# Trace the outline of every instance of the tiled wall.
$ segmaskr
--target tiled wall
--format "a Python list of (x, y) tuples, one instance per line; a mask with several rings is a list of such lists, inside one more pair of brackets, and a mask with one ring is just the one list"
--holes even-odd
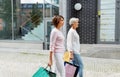
[[(81, 43), (87, 44), (91, 44), (96, 43), (97, 39), (96, 35), (97, 37), (97, 0), (67, 0), (67, 22), (68, 26), (67, 27), (67, 31), (70, 27), (69, 24), (68, 24), (70, 18), (73, 17), (78, 17), (80, 20), (79, 28), (77, 30), (80, 36), (80, 39)], [(74, 8), (75, 3), (81, 3), (82, 5), (82, 9), (78, 11), (77, 12)]]

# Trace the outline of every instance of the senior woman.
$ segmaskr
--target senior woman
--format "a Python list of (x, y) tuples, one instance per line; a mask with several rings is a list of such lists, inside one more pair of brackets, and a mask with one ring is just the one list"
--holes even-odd
[(83, 64), (80, 54), (80, 43), (79, 39), (80, 41), (79, 36), (76, 30), (78, 28), (79, 20), (78, 18), (71, 18), (69, 21), (69, 23), (71, 27), (68, 32), (67, 37), (67, 50), (71, 52), (72, 56), (73, 65), (74, 64), (80, 65), (79, 66), (79, 77), (83, 77)]

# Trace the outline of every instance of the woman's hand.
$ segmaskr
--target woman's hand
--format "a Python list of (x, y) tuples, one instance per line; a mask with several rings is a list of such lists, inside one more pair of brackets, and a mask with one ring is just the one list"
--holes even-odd
[(73, 51), (70, 51), (70, 59), (72, 60), (74, 58), (73, 53)]
[(49, 61), (48, 66), (52, 66), (52, 61)]

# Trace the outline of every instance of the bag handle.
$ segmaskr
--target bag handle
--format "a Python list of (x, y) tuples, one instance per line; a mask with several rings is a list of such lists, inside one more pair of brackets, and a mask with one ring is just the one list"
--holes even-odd
[(50, 68), (49, 71), (51, 71), (51, 66), (49, 66), (47, 65), (45, 69), (47, 69), (49, 67)]

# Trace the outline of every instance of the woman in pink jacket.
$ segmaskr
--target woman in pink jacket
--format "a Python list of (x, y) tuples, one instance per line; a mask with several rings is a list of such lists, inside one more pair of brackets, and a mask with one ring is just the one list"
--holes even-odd
[[(60, 30), (64, 23), (64, 19), (63, 16), (59, 15), (55, 16), (54, 16), (52, 20), (52, 22), (55, 28), (53, 28), (52, 32), (51, 30), (50, 39), (50, 56), (48, 65), (51, 66), (53, 63), (53, 61), (55, 65), (55, 72), (58, 72), (57, 75), (59, 72), (60, 76), (61, 77), (65, 77), (65, 70), (64, 66), (63, 55), (65, 50), (64, 46), (65, 48), (64, 43), (64, 39), (65, 39), (63, 34)], [(54, 55), (54, 62), (52, 57), (53, 57), (53, 56)]]

